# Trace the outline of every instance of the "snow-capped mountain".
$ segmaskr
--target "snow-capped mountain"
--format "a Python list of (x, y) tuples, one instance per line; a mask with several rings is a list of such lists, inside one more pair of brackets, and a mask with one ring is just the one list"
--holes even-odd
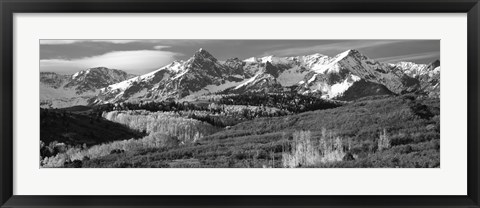
[(346, 99), (344, 100), (356, 99), (359, 95), (368, 91), (368, 95), (381, 94), (400, 94), (408, 92), (412, 92), (419, 89), (420, 85), (419, 81), (411, 77), (400, 71), (395, 71), (387, 64), (370, 59), (356, 50), (348, 50), (317, 66), (299, 83), (301, 88), (302, 93), (320, 93), (323, 98), (334, 99)]
[(92, 68), (78, 72), (71, 76), (71, 80), (63, 87), (68, 88), (73, 88), (77, 90), (77, 94), (81, 94), (88, 91), (95, 91), (100, 88), (102, 88), (111, 84), (117, 83), (125, 80), (134, 76), (126, 73), (126, 72), (120, 70), (105, 68), (107, 67), (95, 67), (97, 68)]
[(133, 78), (107, 87), (101, 90), (96, 103), (111, 103), (125, 101), (131, 102), (141, 100), (147, 101), (171, 99), (192, 99), (197, 96), (210, 93), (225, 92), (235, 93), (252, 92), (276, 92), (282, 90), (282, 87), (290, 86), (298, 84), (311, 70), (325, 63), (329, 58), (323, 55), (317, 54), (307, 56), (295, 57), (279, 57), (269, 56), (258, 58), (250, 58), (243, 61), (237, 58), (228, 59), (225, 61), (219, 61), (204, 49), (199, 49), (191, 58), (186, 61), (176, 61), (151, 73)]
[(422, 91), (430, 96), (440, 96), (440, 62), (441, 61), (437, 60), (429, 64), (417, 64), (410, 62), (401, 62), (394, 64), (389, 65), (395, 69), (403, 71), (406, 74), (420, 81)]
[(415, 78), (419, 77), (423, 75), (434, 76), (434, 75), (439, 73), (439, 70), (435, 70), (436, 68), (440, 66), (440, 62), (441, 61), (437, 60), (429, 64), (416, 64), (412, 62), (401, 62), (394, 64), (388, 64), (392, 67), (395, 67), (402, 70), (404, 73), (410, 76)]
[(349, 100), (365, 96), (383, 94), (400, 94), (419, 90), (422, 86), (419, 80), (409, 75), (409, 71), (417, 71), (412, 65), (404, 64), (396, 65), (383, 63), (370, 59), (356, 50), (348, 50), (334, 57), (329, 57), (318, 53), (306, 56), (286, 57), (267, 56), (258, 58), (254, 57), (243, 60), (235, 58), (220, 62), (204, 49), (200, 49), (188, 61), (176, 61), (151, 73), (133, 78), (101, 89), (95, 103), (111, 103), (125, 101), (131, 102), (141, 100), (147, 101), (171, 99), (193, 99), (197, 96), (213, 93), (276, 92), (282, 91), (286, 87), (294, 87), (298, 93), (318, 95), (327, 99), (338, 99)]
[(40, 72), (40, 101), (42, 107), (49, 107), (58, 108), (76, 105), (86, 105), (90, 104), (89, 100), (95, 97), (98, 93), (98, 89), (117, 83), (132, 77), (134, 76), (129, 74), (124, 71), (102, 67), (95, 68), (92, 68), (78, 72), (72, 75), (62, 75), (52, 72)]
[(159, 69), (149, 73), (131, 78), (125, 74), (103, 68), (86, 70), (66, 78), (60, 75), (52, 74), (44, 74), (42, 84), (48, 85), (48, 89), (74, 90), (74, 97), (85, 96), (89, 97), (76, 104), (95, 104), (125, 102), (176, 100), (193, 100), (197, 97), (214, 93), (276, 92), (289, 91), (317, 96), (328, 99), (351, 100), (371, 95), (400, 94), (422, 90), (427, 91), (430, 95), (438, 96), (439, 88), (439, 61), (426, 65), (403, 62), (395, 64), (383, 63), (370, 59), (356, 50), (348, 50), (333, 57), (326, 56), (318, 53), (304, 56), (283, 57), (267, 56), (258, 58), (254, 57), (243, 60), (234, 57), (221, 62), (204, 49), (198, 49), (189, 60), (175, 61)]
[(264, 91), (275, 91), (284, 87), (296, 86), (298, 92), (304, 94), (315, 94), (327, 99), (341, 99), (348, 100), (370, 95), (389, 94), (398, 94), (415, 91), (420, 87), (419, 81), (413, 78), (408, 76), (402, 72), (393, 70), (388, 64), (378, 62), (370, 59), (355, 50), (349, 50), (332, 58), (321, 54), (316, 54), (305, 56), (280, 58), (276, 57), (250, 58), (245, 61), (247, 67), (257, 63), (258, 73), (233, 89), (238, 89)]
[(199, 95), (207, 93), (218, 92), (236, 85), (241, 81), (250, 77), (243, 70), (242, 62), (237, 59), (230, 59), (224, 62), (220, 62), (208, 52), (204, 49), (200, 49), (189, 59), (185, 61), (176, 61), (153, 72), (124, 81), (101, 89), (96, 102), (98, 103), (126, 101), (149, 100), (163, 100), (171, 98), (180, 99), (189, 96)]

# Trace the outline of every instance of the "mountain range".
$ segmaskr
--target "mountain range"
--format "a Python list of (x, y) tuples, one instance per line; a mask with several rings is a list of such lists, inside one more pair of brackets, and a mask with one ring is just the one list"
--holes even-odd
[(119, 82), (135, 77), (135, 76), (120, 70), (106, 68), (104, 67), (95, 67), (97, 68), (92, 68), (78, 72), (72, 75), (62, 75), (52, 72), (40, 72), (40, 103), (41, 107), (50, 107), (59, 108), (68, 107), (76, 105), (89, 105), (92, 98), (94, 99), (98, 93), (100, 89)]
[(268, 93), (282, 92), (286, 91), (321, 97), (322, 98), (348, 101), (367, 96), (391, 94), (420, 93), (430, 96), (439, 96), (440, 86), (440, 64), (438, 60), (428, 64), (416, 64), (411, 62), (385, 63), (371, 59), (356, 50), (348, 50), (333, 57), (326, 56), (318, 53), (304, 56), (281, 57), (269, 56), (258, 58), (254, 57), (243, 60), (233, 58), (222, 61), (217, 59), (207, 51), (199, 48), (189, 60), (181, 60), (175, 61), (159, 69), (143, 75), (135, 76), (119, 70), (102, 67), (92, 68), (78, 72), (73, 75), (62, 75), (51, 72), (40, 72), (40, 98), (41, 106), (57, 108), (78, 105), (90, 105), (108, 103), (170, 100), (187, 101), (194, 100), (200, 96), (207, 96), (213, 94)]

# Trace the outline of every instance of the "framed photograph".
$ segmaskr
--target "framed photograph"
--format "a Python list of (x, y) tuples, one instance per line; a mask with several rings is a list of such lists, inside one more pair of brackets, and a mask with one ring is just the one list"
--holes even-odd
[(186, 0), (178, 1), (159, 0), (135, 1), (124, 0), (64, 1), (40, 0), (13, 1), (1, 0), (1, 125), (0, 202), (1, 207), (242, 207), (367, 207), (374, 206), (417, 207), (422, 206), (479, 207), (479, 146), (478, 142), (479, 86), (479, 0), (372, 1), (368, 0), (314, 1), (271, 0), (249, 1)]

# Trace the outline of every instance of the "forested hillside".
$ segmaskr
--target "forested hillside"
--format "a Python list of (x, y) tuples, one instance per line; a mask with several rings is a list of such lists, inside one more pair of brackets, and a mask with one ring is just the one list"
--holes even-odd
[(85, 115), (81, 111), (77, 113), (73, 111), (45, 109), (41, 109), (40, 118), (40, 135), (41, 141), (47, 144), (54, 141), (68, 145), (77, 146), (81, 146), (85, 144), (88, 146), (116, 140), (122, 140), (134, 138), (139, 138), (146, 135), (140, 131), (130, 129), (124, 125), (110, 121), (101, 117), (102, 116), (89, 113)]
[(360, 100), (338, 108), (303, 113), (295, 115), (267, 118), (258, 118), (251, 121), (243, 122), (230, 128), (205, 137), (197, 142), (189, 145), (183, 145), (166, 149), (162, 148), (147, 149), (108, 155), (83, 162), (83, 167), (219, 167), (291, 167), (287, 158), (295, 157), (297, 144), (308, 144), (309, 148), (321, 150), (322, 155), (309, 155), (308, 151), (304, 153), (313, 160), (327, 160), (331, 162), (308, 164), (306, 159), (298, 158), (295, 167), (439, 167), (440, 140), (439, 133), (439, 110), (438, 99), (432, 98), (417, 98), (408, 95), (399, 97), (384, 96)]
[[(392, 63), (384, 58), (372, 59), (357, 50), (340, 47), (341, 53), (324, 55), (320, 53), (305, 55), (311, 51), (280, 57), (273, 56), (269, 48), (264, 57), (253, 57), (241, 60), (236, 52), (225, 50), (232, 58), (220, 55), (227, 60), (220, 60), (203, 48), (171, 58), (159, 68), (128, 69), (129, 73), (104, 67), (95, 67), (68, 74), (41, 71), (40, 76), (40, 102), (41, 106), (40, 125), (40, 167), (108, 168), (147, 167), (176, 168), (194, 167), (205, 168), (281, 168), (343, 167), (440, 168), (440, 62), (425, 59), (419, 63), (407, 62)], [(429, 47), (439, 47), (439, 41), (433, 41)], [(434, 53), (431, 59), (436, 60), (439, 53)], [(373, 52), (372, 57), (383, 57)]]

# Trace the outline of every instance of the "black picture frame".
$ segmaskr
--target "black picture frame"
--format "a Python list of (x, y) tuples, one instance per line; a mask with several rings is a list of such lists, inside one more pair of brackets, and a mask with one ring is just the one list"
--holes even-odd
[[(0, 169), (0, 201), (1, 207), (159, 207), (370, 207), (374, 206), (389, 207), (480, 207), (479, 198), (479, 134), (479, 72), (479, 20), (480, 6), (478, 0), (411, 0), (407, 1), (397, 0), (281, 0), (181, 0), (70, 0), (0, 0), (1, 20), (1, 43), (0, 61), (1, 65), (0, 80), (0, 106), (1, 123), (0, 132), (1, 136), (0, 149), (1, 158)], [(199, 13), (203, 12), (224, 13), (256, 13), (260, 12), (271, 13), (316, 13), (320, 12), (337, 13), (349, 12), (364, 13), (467, 13), (468, 23), (468, 127), (468, 194), (464, 196), (374, 196), (368, 195), (358, 196), (86, 196), (35, 196), (13, 195), (13, 123), (13, 51), (13, 14), (18, 13), (120, 13), (185, 13), (190, 12)]]

